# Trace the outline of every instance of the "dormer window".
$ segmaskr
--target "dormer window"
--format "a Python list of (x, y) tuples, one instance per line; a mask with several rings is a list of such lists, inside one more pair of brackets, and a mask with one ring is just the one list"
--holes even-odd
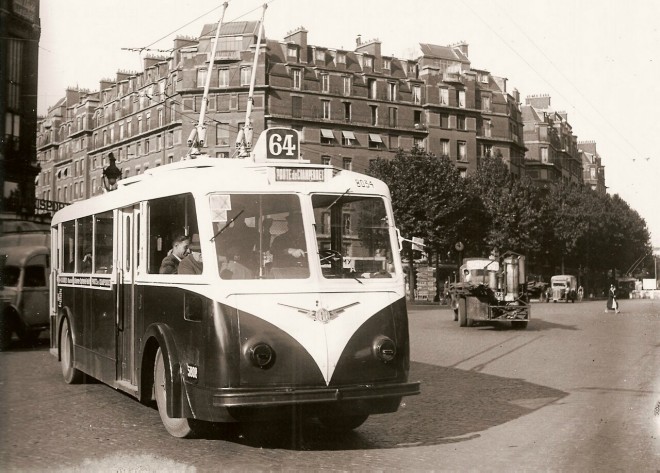
[(346, 54), (342, 52), (337, 52), (337, 54), (336, 58), (337, 64), (346, 64)]
[(298, 62), (299, 54), (299, 50), (297, 46), (298, 45), (289, 45), (287, 48), (287, 54), (288, 58), (292, 59), (296, 62)]
[(383, 61), (383, 69), (387, 69), (387, 70), (391, 69), (391, 60), (387, 58), (384, 58)]
[(302, 73), (300, 69), (292, 69), (293, 83), (293, 88), (297, 90), (301, 90), (302, 78)]
[(364, 67), (373, 69), (373, 57), (367, 56), (365, 56), (364, 59)]
[(316, 50), (315, 58), (317, 62), (321, 62), (324, 63), (326, 54), (325, 50)]

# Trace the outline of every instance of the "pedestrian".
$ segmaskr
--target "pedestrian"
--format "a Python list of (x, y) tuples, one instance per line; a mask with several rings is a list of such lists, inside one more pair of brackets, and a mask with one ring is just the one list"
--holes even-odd
[(608, 293), (607, 306), (605, 312), (609, 312), (609, 310), (613, 310), (616, 312), (614, 313), (619, 313), (619, 309), (618, 302), (616, 296), (616, 289), (614, 285), (615, 284), (611, 284)]
[(577, 292), (578, 297), (578, 301), (582, 301), (584, 296), (584, 288), (580, 285)]

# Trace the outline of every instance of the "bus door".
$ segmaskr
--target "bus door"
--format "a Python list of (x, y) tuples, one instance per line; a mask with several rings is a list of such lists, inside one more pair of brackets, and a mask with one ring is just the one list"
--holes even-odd
[(133, 386), (137, 385), (135, 377), (135, 324), (136, 302), (134, 283), (136, 269), (138, 262), (139, 234), (139, 205), (119, 209), (118, 241), (119, 245), (118, 251), (119, 271), (117, 279), (117, 330), (117, 379)]

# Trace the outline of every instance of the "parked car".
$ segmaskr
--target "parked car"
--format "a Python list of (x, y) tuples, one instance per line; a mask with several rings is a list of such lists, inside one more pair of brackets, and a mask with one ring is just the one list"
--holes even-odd
[(49, 256), (50, 252), (48, 247), (43, 245), (0, 246), (0, 300), (2, 311), (0, 315), (0, 350), (6, 350), (10, 344), (12, 336), (15, 332), (22, 340), (29, 340), (36, 339), (40, 332), (49, 328)]

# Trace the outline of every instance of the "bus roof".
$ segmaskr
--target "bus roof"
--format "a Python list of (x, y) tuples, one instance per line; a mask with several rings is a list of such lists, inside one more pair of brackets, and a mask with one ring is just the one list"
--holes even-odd
[(203, 195), (213, 192), (245, 192), (249, 193), (268, 192), (331, 192), (382, 195), (389, 197), (389, 190), (383, 182), (370, 176), (346, 170), (341, 170), (328, 165), (313, 165), (302, 161), (280, 163), (266, 162), (255, 162), (250, 159), (235, 159), (200, 157), (150, 169), (140, 175), (118, 181), (117, 189), (68, 206), (58, 211), (52, 219), (52, 225), (84, 215), (89, 215), (135, 204), (141, 201), (185, 193)]

